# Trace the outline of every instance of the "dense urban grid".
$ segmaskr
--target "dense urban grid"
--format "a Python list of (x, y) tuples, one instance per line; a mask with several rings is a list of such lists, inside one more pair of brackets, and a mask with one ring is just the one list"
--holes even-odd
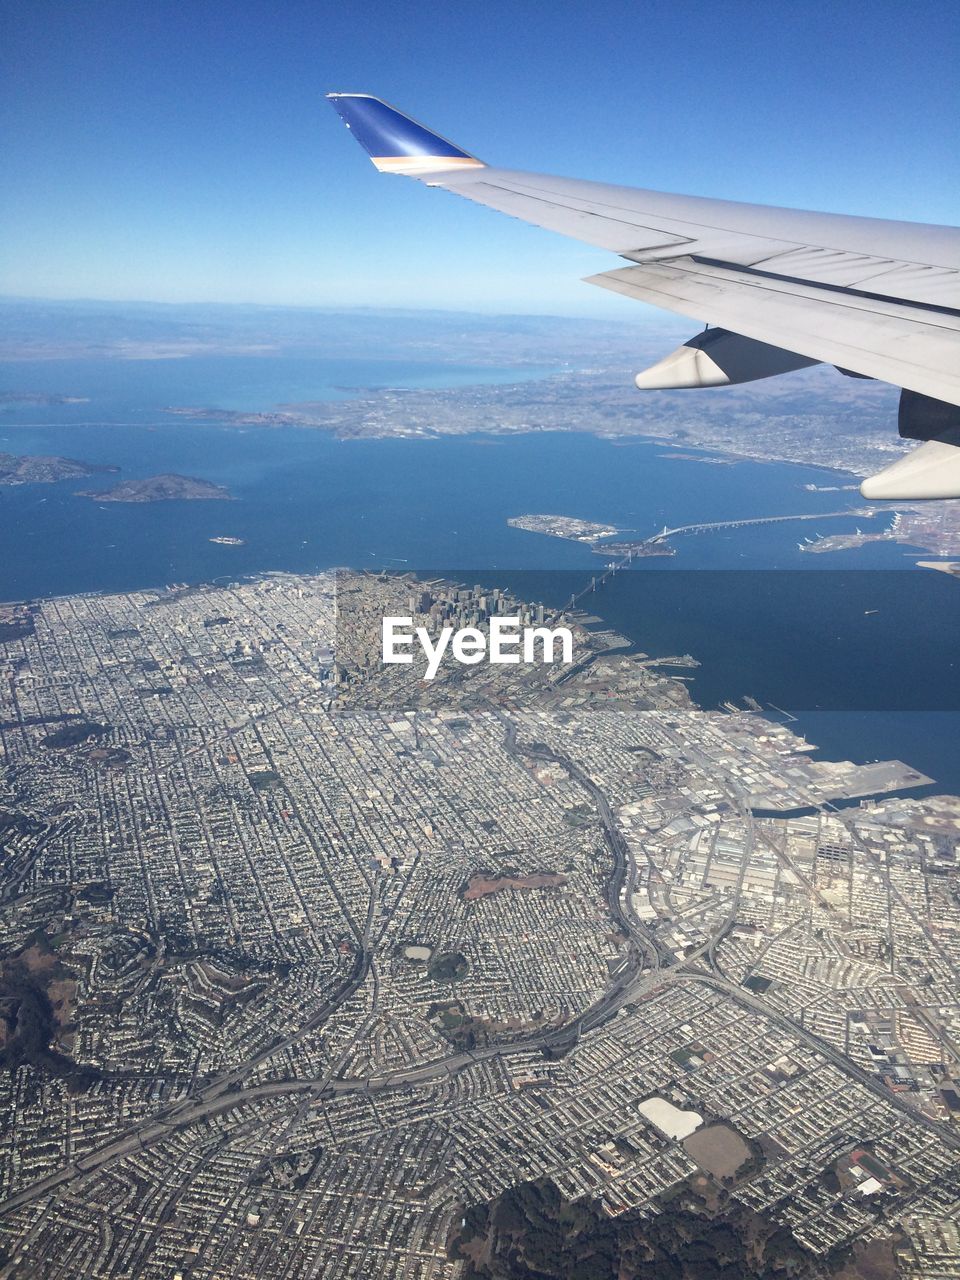
[(2, 1141), (0, 1149), (0, 1276), (13, 1277), (449, 1277), (500, 1274), (481, 1208), (522, 1183), (549, 1184), (562, 1201), (590, 1203), (608, 1220), (668, 1224), (676, 1213), (765, 1224), (797, 1274), (960, 1276), (960, 872), (960, 798), (904, 796), (926, 779), (899, 762), (867, 766), (813, 760), (808, 743), (757, 712), (697, 710), (673, 668), (691, 659), (651, 660), (570, 615), (577, 642), (573, 665), (448, 667), (428, 684), (414, 665), (385, 670), (376, 658), (380, 617), (408, 613), (424, 626), (484, 625), (498, 613), (552, 625), (542, 606), (468, 584), (380, 575), (270, 576), (233, 585), (53, 599), (0, 616)]

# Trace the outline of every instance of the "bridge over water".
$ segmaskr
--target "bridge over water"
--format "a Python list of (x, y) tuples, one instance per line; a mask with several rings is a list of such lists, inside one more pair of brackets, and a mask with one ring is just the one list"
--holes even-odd
[[(643, 555), (643, 548), (658, 545), (677, 535), (694, 534), (787, 522), (821, 520), (843, 517), (872, 518), (876, 513), (876, 509), (871, 507), (849, 508), (840, 511), (768, 516), (709, 522), (692, 523), (672, 528), (664, 527), (662, 531), (636, 543), (618, 560), (609, 564), (602, 574), (593, 576), (587, 586), (571, 596), (563, 611), (571, 610), (585, 597), (594, 592), (621, 569), (627, 567), (635, 556)], [(595, 549), (602, 551), (602, 547)]]
[(665, 527), (660, 533), (644, 540), (642, 545), (652, 545), (679, 534), (698, 533), (760, 525), (766, 525), (783, 522), (821, 520), (845, 516), (869, 518), (876, 514), (875, 508), (864, 508), (846, 509), (841, 511), (808, 513), (792, 515), (779, 515), (712, 522), (696, 523), (670, 528)]

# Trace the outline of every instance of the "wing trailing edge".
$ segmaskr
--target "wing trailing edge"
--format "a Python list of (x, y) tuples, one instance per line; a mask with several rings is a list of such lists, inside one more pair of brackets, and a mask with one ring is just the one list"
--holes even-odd
[[(725, 333), (724, 338), (694, 339), (636, 378), (641, 389), (715, 386), (769, 376), (821, 361), (849, 374), (889, 382), (901, 388), (901, 434), (926, 443), (863, 484), (864, 496), (874, 498), (960, 497), (960, 450), (958, 436), (935, 425), (960, 408), (960, 229), (754, 205), (494, 168), (370, 94), (328, 94), (331, 103), (379, 169), (411, 176), (498, 211), (619, 255), (631, 265), (590, 277), (589, 282), (685, 315)], [(926, 405), (920, 429), (903, 430), (906, 417), (917, 419), (916, 402)]]

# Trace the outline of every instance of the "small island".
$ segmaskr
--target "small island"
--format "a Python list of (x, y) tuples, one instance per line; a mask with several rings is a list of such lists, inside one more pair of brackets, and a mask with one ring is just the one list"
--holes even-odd
[(32, 483), (51, 483), (68, 479), (75, 479), (96, 474), (119, 473), (119, 467), (89, 464), (79, 460), (56, 456), (42, 456), (16, 455), (0, 452), (0, 485), (16, 485)]
[(566, 516), (550, 514), (525, 514), (506, 520), (509, 526), (558, 538), (590, 544), (615, 536), (622, 531), (616, 526), (603, 524)]
[(100, 502), (143, 503), (177, 499), (182, 500), (229, 500), (232, 496), (225, 487), (200, 479), (173, 474), (164, 474), (140, 479), (128, 480), (112, 489), (101, 491), (91, 490), (79, 491), (77, 495), (95, 499)]

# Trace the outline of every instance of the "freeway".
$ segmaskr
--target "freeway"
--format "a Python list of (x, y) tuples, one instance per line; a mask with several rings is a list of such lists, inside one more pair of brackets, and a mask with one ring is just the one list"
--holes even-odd
[[(540, 744), (521, 747), (517, 742), (517, 725), (492, 703), (487, 705), (505, 728), (504, 746), (509, 753), (559, 764), (592, 795), (614, 863), (605, 888), (608, 908), (630, 943), (627, 961), (601, 998), (570, 1023), (472, 1051), (465, 1051), (369, 1079), (285, 1080), (243, 1089), (244, 1080), (260, 1065), (321, 1026), (365, 981), (373, 964), (372, 928), (378, 898), (374, 888), (351, 971), (326, 1001), (292, 1034), (271, 1040), (244, 1063), (225, 1072), (71, 1164), (17, 1192), (0, 1203), (2, 1216), (152, 1145), (180, 1129), (266, 1097), (304, 1092), (322, 1095), (429, 1085), (448, 1078), (485, 1060), (522, 1049), (539, 1049), (557, 1053), (567, 1051), (583, 1032), (597, 1029), (616, 1015), (623, 1004), (663, 981), (662, 967), (673, 963), (673, 957), (640, 922), (628, 904), (637, 871), (608, 801), (600, 788), (572, 761)], [(650, 959), (652, 973), (645, 973), (644, 956)]]
[(504, 746), (508, 753), (559, 765), (592, 797), (601, 823), (605, 839), (613, 864), (606, 886), (606, 901), (611, 914), (633, 947), (649, 956), (653, 970), (662, 964), (673, 964), (674, 958), (650, 930), (639, 921), (631, 904), (636, 878), (636, 866), (606, 796), (599, 786), (573, 761), (539, 743), (520, 746), (517, 741), (517, 725), (491, 704), (490, 708), (505, 726)]
[(802, 1041), (848, 1076), (890, 1105), (935, 1133), (950, 1149), (960, 1151), (960, 1136), (951, 1127), (936, 1120), (890, 1089), (823, 1038), (810, 1031), (771, 1004), (750, 993), (747, 989), (715, 974), (705, 972), (694, 965), (683, 974), (685, 978), (703, 983), (721, 992), (741, 1005), (749, 1008), (796, 1039)]
[[(556, 1031), (536, 1033), (530, 1037), (471, 1051), (464, 1051), (374, 1077), (319, 1080), (295, 1079), (275, 1081), (197, 1102), (176, 1117), (152, 1120), (139, 1131), (130, 1132), (13, 1195), (0, 1204), (0, 1213), (6, 1214), (46, 1196), (156, 1143), (171, 1133), (216, 1115), (272, 1097), (308, 1093), (318, 1098), (358, 1094), (368, 1095), (411, 1088), (424, 1088), (443, 1083), (485, 1061), (529, 1048), (569, 1047), (569, 1026)], [(693, 957), (683, 965), (634, 978), (630, 983), (617, 983), (617, 998), (606, 1006), (610, 1017), (622, 1006), (669, 982), (686, 981), (708, 985), (812, 1048), (850, 1078), (914, 1121), (922, 1124), (953, 1150), (960, 1150), (960, 1137), (943, 1124), (915, 1108), (814, 1033), (807, 1030), (784, 1013), (728, 980), (698, 968)]]
[[(716, 972), (714, 950), (734, 919), (748, 857), (744, 855), (733, 907), (716, 933), (680, 964), (657, 936), (637, 918), (631, 902), (637, 868), (605, 793), (575, 762), (542, 744), (518, 744), (516, 724), (500, 708), (487, 704), (505, 728), (504, 747), (510, 754), (557, 764), (588, 792), (595, 804), (613, 865), (604, 890), (609, 911), (628, 940), (628, 957), (601, 998), (568, 1024), (364, 1078), (357, 1077), (293, 1078), (243, 1088), (253, 1069), (317, 1028), (364, 983), (373, 966), (372, 930), (378, 896), (373, 891), (352, 969), (332, 995), (293, 1034), (272, 1041), (247, 1060), (78, 1159), (0, 1202), (0, 1215), (8, 1214), (69, 1186), (184, 1129), (213, 1117), (270, 1097), (305, 1094), (320, 1098), (435, 1086), (490, 1060), (533, 1048), (556, 1055), (569, 1051), (581, 1036), (608, 1023), (624, 1007), (675, 981), (704, 983), (811, 1047), (842, 1073), (928, 1129), (953, 1150), (960, 1150), (960, 1136), (887, 1088), (832, 1045), (772, 1005)], [(748, 823), (750, 848), (753, 840), (752, 820), (741, 806), (741, 815)]]
[(260, 1097), (316, 1089), (315, 1081), (283, 1081), (244, 1090), (243, 1083), (258, 1066), (322, 1025), (336, 1009), (356, 991), (366, 978), (372, 959), (370, 952), (360, 951), (355, 957), (351, 972), (328, 999), (291, 1035), (272, 1040), (240, 1066), (230, 1069), (157, 1112), (147, 1120), (124, 1131), (100, 1147), (0, 1202), (0, 1216), (42, 1197), (57, 1189), (138, 1151), (145, 1150), (173, 1132)]
[(730, 909), (721, 925), (708, 942), (705, 954), (711, 970), (717, 971), (716, 948), (733, 927), (739, 910), (746, 873), (753, 853), (756, 841), (756, 833), (754, 819), (746, 797), (739, 787), (733, 786), (729, 795), (737, 808), (745, 832), (744, 845)]

